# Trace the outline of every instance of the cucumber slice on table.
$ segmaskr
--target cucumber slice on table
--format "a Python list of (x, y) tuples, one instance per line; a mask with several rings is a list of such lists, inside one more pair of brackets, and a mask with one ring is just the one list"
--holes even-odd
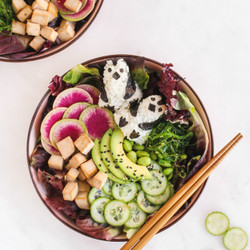
[(105, 194), (103, 190), (101, 189), (102, 190), (98, 190), (98, 189), (93, 187), (90, 191), (88, 197), (89, 203), (92, 204), (94, 200), (95, 200), (100, 197), (104, 197), (111, 198), (109, 195)]
[(130, 210), (128, 206), (125, 202), (116, 200), (115, 200), (108, 202), (104, 209), (104, 217), (107, 223), (111, 225), (112, 226), (120, 226), (124, 225), (129, 218), (130, 214)]
[(167, 180), (165, 176), (161, 171), (157, 170), (151, 170), (150, 173), (152, 177), (150, 180), (145, 180), (141, 181), (141, 184), (143, 191), (149, 195), (156, 196), (161, 194), (164, 193), (165, 190), (167, 186)]
[(146, 220), (147, 216), (147, 214), (141, 210), (138, 206), (136, 202), (129, 202), (128, 205), (130, 209), (130, 215), (129, 219), (125, 224), (126, 227), (129, 228), (137, 228), (143, 225)]
[(112, 190), (112, 194), (114, 198), (115, 199), (120, 200), (126, 202), (128, 202), (134, 199), (136, 195), (137, 191), (137, 187), (136, 183), (132, 183), (124, 184), (114, 183), (111, 190)]
[(108, 178), (102, 189), (104, 192), (106, 194), (111, 196), (112, 195), (111, 188), (113, 184), (113, 182), (109, 179)]
[(91, 204), (90, 211), (90, 212), (92, 219), (99, 223), (105, 223), (106, 221), (103, 214), (104, 212), (104, 208), (106, 204), (110, 201), (110, 199), (106, 197), (101, 197), (97, 199)]
[(167, 185), (167, 188), (165, 190), (163, 194), (156, 196), (152, 196), (147, 194), (145, 195), (147, 200), (151, 203), (155, 205), (161, 205), (167, 201), (171, 196), (171, 192), (170, 185)]
[(248, 243), (248, 238), (246, 233), (243, 229), (236, 227), (232, 227), (234, 228), (231, 228), (224, 234), (223, 241), (224, 246), (229, 250), (241, 250), (245, 249)]
[(229, 219), (228, 218), (224, 213), (220, 212), (211, 212), (207, 217), (205, 223), (207, 231), (211, 234), (216, 235), (221, 235), (225, 233), (228, 229), (230, 225)]
[(152, 213), (156, 211), (161, 207), (159, 206), (157, 206), (152, 204), (146, 199), (144, 191), (140, 191), (138, 194), (137, 199), (137, 203), (140, 209), (146, 213)]

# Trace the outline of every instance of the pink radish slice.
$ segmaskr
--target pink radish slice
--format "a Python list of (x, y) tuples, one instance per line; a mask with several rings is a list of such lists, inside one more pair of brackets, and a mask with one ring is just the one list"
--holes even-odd
[(81, 103), (76, 103), (70, 106), (65, 112), (63, 116), (63, 119), (76, 119), (78, 120), (82, 111), (86, 109), (90, 104), (89, 104), (85, 102), (79, 102)]
[(50, 111), (44, 118), (41, 125), (40, 132), (41, 132), (41, 136), (46, 143), (50, 145), (51, 145), (50, 137), (49, 136), (51, 128), (56, 122), (62, 119), (63, 115), (67, 108), (61, 107)]
[(80, 88), (88, 92), (92, 98), (93, 100), (93, 104), (98, 104), (100, 92), (97, 88), (91, 85), (87, 84), (82, 84), (75, 87)]
[(44, 140), (45, 139), (41, 138), (41, 142), (43, 147), (49, 154), (54, 155), (60, 155), (60, 152), (51, 145), (47, 144)]
[(53, 109), (60, 107), (69, 107), (73, 104), (77, 103), (78, 102), (86, 102), (90, 104), (93, 104), (93, 100), (89, 93), (86, 91), (82, 89), (78, 88), (71, 88), (63, 91), (57, 96), (53, 104)]
[[(75, 14), (74, 12), (68, 9), (64, 6), (64, 4), (66, 0), (52, 0), (52, 1), (59, 10), (60, 13), (63, 14)], [(82, 5), (79, 11), (81, 11), (85, 6), (87, 2), (87, 0), (81, 0), (82, 4)]]
[(97, 105), (91, 105), (91, 106), (85, 109), (80, 116), (79, 120), (83, 122), (87, 128), (88, 129), (89, 137), (93, 140), (97, 138), (97, 139), (101, 139), (105, 132), (110, 128), (114, 129), (115, 128), (115, 124), (112, 112), (105, 108), (102, 108)]
[(87, 128), (86, 127), (81, 121), (73, 119), (64, 119), (59, 121), (54, 124), (50, 131), (50, 140), (52, 144), (55, 148), (57, 148), (56, 143), (60, 141), (69, 136), (70, 136), (73, 141), (74, 141), (84, 133), (88, 134)]

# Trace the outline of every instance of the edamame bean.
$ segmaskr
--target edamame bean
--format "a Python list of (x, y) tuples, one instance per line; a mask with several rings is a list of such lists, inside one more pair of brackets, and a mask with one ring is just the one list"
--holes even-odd
[(149, 153), (148, 152), (139, 150), (139, 151), (136, 152), (138, 158), (140, 157), (147, 156), (145, 157), (150, 157)]
[(137, 155), (135, 151), (130, 151), (127, 155), (127, 156), (132, 162), (136, 163), (137, 161)]
[(173, 176), (173, 173), (167, 177), (168, 181), (169, 179), (170, 181)]
[(134, 141), (129, 140), (130, 144), (133, 146), (134, 145)]
[(140, 150), (144, 150), (145, 147), (142, 145), (136, 143), (133, 145), (133, 149), (137, 151)]
[(130, 142), (128, 140), (124, 139), (123, 143), (123, 147), (126, 152), (128, 152), (132, 151), (132, 146)]
[(183, 154), (180, 156), (182, 160), (183, 160), (187, 158), (187, 155), (185, 154)]
[(161, 159), (159, 159), (158, 162), (161, 166), (166, 167), (171, 167), (171, 163), (165, 160)]
[(156, 154), (152, 151), (151, 150), (150, 157), (152, 160), (157, 160), (157, 158)]
[(173, 172), (173, 168), (167, 168), (163, 170), (163, 174), (167, 176), (171, 175)]
[(137, 162), (139, 165), (146, 166), (150, 165), (151, 161), (152, 160), (148, 157), (147, 157), (143, 156), (145, 157), (140, 157)]

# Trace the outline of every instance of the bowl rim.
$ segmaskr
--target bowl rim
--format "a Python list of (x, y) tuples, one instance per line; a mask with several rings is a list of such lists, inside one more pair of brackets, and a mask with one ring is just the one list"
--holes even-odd
[[(75, 228), (60, 218), (48, 205), (41, 195), (33, 178), (32, 175), (30, 163), (30, 156), (32, 152), (29, 152), (29, 147), (31, 136), (31, 131), (34, 125), (36, 116), (45, 99), (49, 96), (50, 90), (47, 90), (43, 96), (35, 110), (28, 130), (28, 134), (26, 146), (27, 160), (30, 176), (35, 189), (39, 196), (42, 201), (52, 214), (61, 222), (68, 227), (81, 234), (93, 239), (97, 240), (106, 241), (105, 239), (98, 239), (92, 236), (88, 235), (79, 229)], [(211, 157), (212, 158), (214, 154), (214, 142), (212, 129), (210, 121), (205, 108), (199, 97), (192, 87), (185, 81), (186, 80), (173, 70), (171, 69), (187, 86), (192, 92), (199, 102), (201, 106), (205, 116), (207, 120), (209, 130), (208, 134), (210, 135), (211, 139), (210, 143)], [(179, 221), (194, 205), (198, 200), (205, 187), (207, 180), (206, 180), (192, 196), (196, 195), (195, 200), (193, 200), (183, 212), (180, 216), (173, 221), (163, 227), (158, 233), (163, 231), (170, 227)], [(80, 64), (84, 65), (94, 63), (98, 61), (106, 60), (114, 58), (131, 58), (140, 57), (142, 56), (127, 54), (114, 54), (112, 55), (108, 55), (90, 59)], [(144, 56), (145, 60), (159, 66), (161, 66), (164, 64), (155, 60), (145, 57)], [(125, 239), (114, 239), (108, 242), (123, 242), (128, 241)]]
[(27, 57), (22, 58), (18, 59), (12, 59), (5, 57), (5, 55), (0, 56), (0, 62), (9, 62), (16, 63), (33, 61), (46, 58), (55, 54), (65, 49), (79, 39), (86, 31), (92, 23), (96, 17), (99, 12), (104, 0), (96, 0), (95, 5), (89, 16), (87, 16), (88, 19), (76, 33), (74, 37), (68, 41), (64, 42), (53, 47), (41, 53), (40, 52)]

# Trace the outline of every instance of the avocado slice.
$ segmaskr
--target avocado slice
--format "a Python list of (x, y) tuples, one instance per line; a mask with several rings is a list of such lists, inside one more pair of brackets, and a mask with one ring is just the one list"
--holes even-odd
[(105, 165), (102, 160), (100, 150), (99, 140), (97, 139), (95, 139), (94, 144), (95, 144), (92, 150), (92, 157), (95, 164), (99, 170), (107, 174), (109, 179), (115, 182), (122, 184), (127, 183), (127, 181), (119, 179), (120, 178), (115, 177)]
[(121, 169), (126, 175), (136, 180), (149, 179), (151, 179), (151, 175), (147, 168), (148, 167), (138, 165), (132, 162), (126, 155), (123, 149), (123, 144), (124, 136), (120, 128), (116, 127), (111, 137), (111, 143), (110, 141), (111, 151), (112, 155), (115, 162)]
[(102, 159), (106, 167), (110, 170), (112, 174), (118, 178), (123, 180), (127, 180), (128, 179), (124, 172), (116, 165), (112, 157), (110, 150), (110, 144), (111, 136), (113, 132), (111, 128), (107, 130), (107, 131), (102, 138), (100, 144), (100, 151)]

